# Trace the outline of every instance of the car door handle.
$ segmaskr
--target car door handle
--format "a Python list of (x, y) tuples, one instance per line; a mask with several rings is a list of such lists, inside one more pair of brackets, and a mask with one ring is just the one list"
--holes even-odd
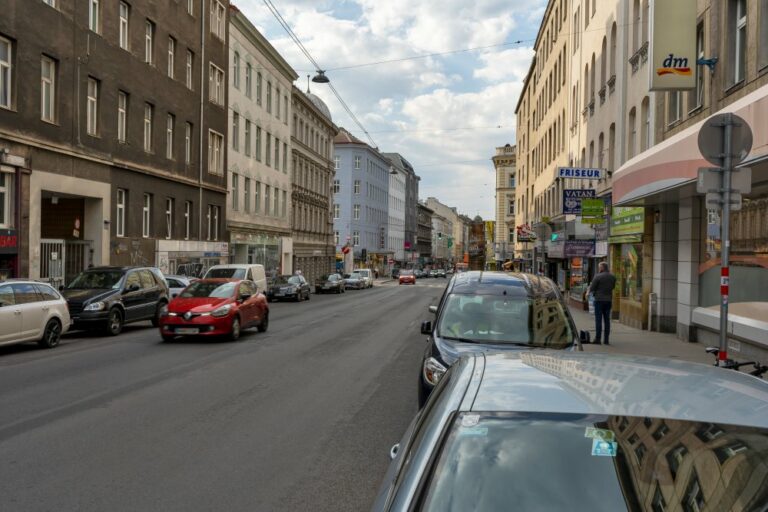
[(20, 315), (21, 314), (21, 310), (14, 310), (14, 314), (16, 315)]

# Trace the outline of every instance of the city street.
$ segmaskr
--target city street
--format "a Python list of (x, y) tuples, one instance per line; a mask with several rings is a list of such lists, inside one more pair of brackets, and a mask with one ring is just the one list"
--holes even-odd
[(369, 508), (388, 464), (390, 446), (399, 440), (416, 411), (416, 383), (423, 343), (418, 324), (428, 317), (427, 306), (437, 301), (447, 281), (426, 279), (408, 287), (390, 283), (341, 295), (313, 295), (309, 302), (272, 304), (269, 332), (247, 331), (238, 343), (205, 339), (162, 344), (157, 331), (147, 324), (130, 325), (116, 338), (78, 332), (67, 334), (55, 350), (41, 350), (34, 344), (0, 348), (0, 492), (3, 510), (179, 510), (258, 510), (357, 511)]

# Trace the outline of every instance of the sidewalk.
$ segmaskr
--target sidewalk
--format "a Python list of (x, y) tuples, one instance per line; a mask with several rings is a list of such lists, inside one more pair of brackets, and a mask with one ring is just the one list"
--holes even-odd
[[(668, 359), (677, 359), (713, 365), (714, 358), (705, 352), (705, 346), (701, 344), (682, 341), (673, 334), (639, 330), (622, 324), (616, 320), (612, 320), (611, 327), (610, 346), (590, 344), (584, 345), (584, 351), (611, 354), (626, 354), (652, 356)], [(595, 339), (595, 321), (594, 316), (585, 311), (574, 308), (569, 308), (578, 329), (589, 331), (591, 339)]]

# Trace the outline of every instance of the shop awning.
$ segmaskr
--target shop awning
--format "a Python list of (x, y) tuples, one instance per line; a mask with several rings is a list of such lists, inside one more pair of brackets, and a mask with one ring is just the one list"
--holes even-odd
[[(698, 167), (712, 167), (710, 163), (703, 159), (698, 148), (698, 133), (705, 120), (697, 123), (629, 160), (613, 174), (613, 201), (615, 206), (644, 205), (646, 200), (652, 197), (696, 182)], [(745, 119), (751, 127), (753, 134), (753, 148), (749, 160), (756, 161), (763, 158), (768, 152), (768, 125), (765, 121), (768, 117), (768, 84), (736, 101), (717, 113), (732, 112)]]

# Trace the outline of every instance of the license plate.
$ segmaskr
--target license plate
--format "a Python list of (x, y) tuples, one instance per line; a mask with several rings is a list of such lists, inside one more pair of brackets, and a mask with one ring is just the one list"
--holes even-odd
[(177, 333), (175, 334), (185, 335), (198, 334), (200, 329), (196, 328), (177, 328), (175, 332)]
[(332, 287), (330, 286), (323, 286), (323, 289), (329, 289)]
[(284, 296), (284, 293), (282, 292), (277, 292), (276, 291), (275, 296)]

